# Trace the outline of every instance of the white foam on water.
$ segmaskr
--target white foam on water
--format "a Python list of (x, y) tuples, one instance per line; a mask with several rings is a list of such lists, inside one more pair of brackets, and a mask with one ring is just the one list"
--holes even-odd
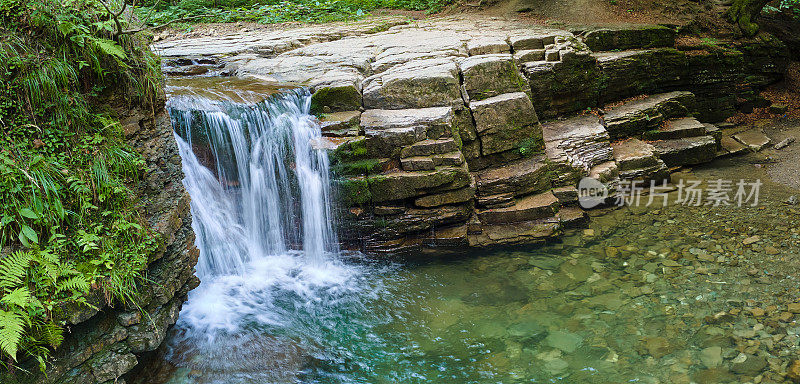
[[(312, 148), (311, 141), (321, 137), (320, 126), (309, 113), (310, 97), (305, 91), (283, 93), (256, 105), (184, 97), (172, 99), (169, 105), (185, 175), (184, 184), (192, 199), (191, 208), (197, 247), (201, 250), (196, 272), (202, 284), (191, 292), (181, 312), (177, 326), (179, 336), (172, 337), (171, 347), (193, 352), (174, 354), (192, 356), (190, 361), (176, 361), (178, 365), (196, 366), (198, 356), (203, 354), (218, 355), (227, 348), (232, 355), (220, 360), (247, 359), (243, 356), (235, 356), (243, 343), (257, 344), (265, 329), (278, 329), (307, 321), (302, 318), (360, 294), (364, 289), (365, 267), (341, 262), (333, 222), (328, 158), (326, 153)], [(221, 361), (207, 361), (201, 366), (215, 370), (227, 365)]]

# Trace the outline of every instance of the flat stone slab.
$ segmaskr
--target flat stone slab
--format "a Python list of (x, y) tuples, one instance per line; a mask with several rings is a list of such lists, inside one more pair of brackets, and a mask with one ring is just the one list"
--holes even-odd
[(609, 161), (597, 165), (591, 168), (588, 173), (589, 177), (594, 178), (604, 183), (608, 182), (614, 179), (619, 177), (619, 169), (617, 163), (614, 161)]
[(427, 139), (426, 131), (424, 126), (415, 125), (417, 126), (397, 127), (388, 128), (378, 127), (368, 127), (364, 128), (365, 142), (367, 155), (373, 158), (394, 157), (400, 155), (402, 149), (417, 142), (422, 141)]
[[(367, 149), (370, 154), (379, 157), (387, 157), (394, 152), (398, 152), (404, 147), (431, 137), (438, 138), (451, 132), (453, 116), (451, 107), (435, 107), (433, 108), (394, 110), (368, 110), (361, 114), (361, 126), (367, 138)], [(395, 137), (403, 137), (399, 141)]]
[(537, 49), (544, 49), (545, 47), (556, 43), (557, 38), (566, 39), (564, 38), (573, 37), (571, 33), (561, 30), (551, 30), (538, 32), (534, 31), (515, 33), (508, 37), (508, 41), (516, 52), (524, 50)]
[(503, 208), (477, 210), (478, 217), (482, 223), (489, 224), (498, 224), (528, 221), (554, 216), (559, 206), (557, 198), (549, 192), (531, 195), (518, 199), (514, 205)]
[(477, 37), (473, 38), (466, 43), (467, 51), (470, 56), (493, 54), (506, 54), (511, 52), (511, 48), (505, 38), (500, 36), (486, 36), (482, 37)]
[(508, 194), (512, 197), (532, 193), (539, 192), (549, 188), (550, 184), (548, 173), (549, 168), (546, 161), (543, 156), (535, 156), (499, 167), (492, 168), (476, 173), (475, 177), (477, 185), (477, 191), (480, 196), (486, 196)]
[(705, 130), (705, 135), (713, 136), (717, 144), (718, 149), (722, 148), (721, 147), (721, 140), (723, 133), (720, 128), (713, 124), (707, 123), (703, 123)]
[(471, 100), (481, 100), (503, 94), (530, 91), (526, 80), (519, 71), (512, 56), (508, 54), (490, 54), (488, 55), (472, 56), (463, 60), (460, 64), (463, 80), (463, 86)]
[(372, 157), (384, 158), (399, 155), (400, 151), (405, 147), (432, 137), (438, 138), (446, 132), (450, 132), (452, 123), (452, 109), (448, 107), (437, 107), (433, 108), (394, 110), (367, 110), (361, 114), (360, 123), (366, 137), (366, 146), (368, 154)]
[(614, 157), (617, 164), (620, 179), (631, 180), (662, 180), (668, 177), (669, 172), (664, 162), (656, 156), (656, 150), (652, 145), (637, 139), (631, 139), (621, 142), (612, 144), (614, 151)]
[(454, 139), (449, 138), (435, 140), (429, 139), (418, 142), (402, 149), (401, 154), (401, 158), (406, 158), (418, 156), (431, 156), (435, 154), (441, 154), (450, 153), (458, 150), (458, 146)]
[(337, 112), (328, 114), (324, 114), (318, 117), (323, 135), (332, 136), (356, 136), (359, 132), (361, 111), (346, 111), (344, 112)]
[(651, 143), (654, 147), (659, 157), (669, 167), (699, 164), (713, 160), (716, 156), (717, 149), (715, 139), (710, 136), (703, 136), (699, 137), (655, 141)]
[(379, 202), (400, 200), (412, 197), (417, 197), (430, 194), (440, 187), (451, 189), (459, 188), (469, 185), (472, 178), (464, 168), (458, 167), (442, 167), (432, 171), (404, 171), (396, 170), (379, 175), (371, 176), (367, 179), (373, 202)]
[(525, 63), (532, 62), (541, 61), (545, 60), (545, 49), (533, 49), (520, 51), (515, 52), (513, 56), (518, 66)]
[(702, 136), (708, 134), (706, 126), (692, 117), (686, 117), (665, 121), (663, 125), (654, 130), (645, 132), (642, 137), (647, 140), (655, 140), (676, 139), (680, 138)]
[(657, 25), (641, 25), (639, 26), (627, 26), (620, 28), (603, 28), (589, 31), (583, 36), (583, 41), (588, 47), (594, 51), (602, 51), (641, 49), (674, 46), (677, 33), (674, 29)]
[(730, 136), (723, 136), (720, 140), (721, 150), (724, 151), (723, 155), (737, 155), (746, 153), (750, 151), (749, 147), (741, 143), (732, 137)]
[(358, 36), (372, 33), (392, 27), (409, 23), (409, 19), (401, 16), (390, 16), (369, 19), (363, 21), (323, 24), (293, 28), (287, 25), (278, 30), (262, 31), (264, 30), (237, 31), (236, 35), (224, 36), (210, 36), (183, 38), (158, 42), (153, 45), (153, 51), (163, 57), (174, 57), (228, 55), (247, 52), (253, 52), (277, 54), (311, 44), (341, 39), (347, 36)]
[(567, 205), (576, 203), (578, 200), (578, 192), (576, 186), (566, 186), (562, 187), (555, 188), (551, 191), (556, 197), (562, 205)]
[(414, 203), (416, 206), (429, 208), (430, 207), (436, 207), (445, 205), (460, 204), (474, 199), (475, 195), (475, 187), (471, 185), (457, 190), (447, 191), (442, 193), (425, 196), (415, 199)]
[(589, 222), (589, 218), (587, 213), (579, 207), (575, 206), (569, 207), (562, 207), (557, 214), (563, 228), (575, 228), (583, 226)]
[(619, 171), (626, 171), (649, 167), (657, 165), (658, 159), (655, 155), (655, 149), (652, 145), (638, 139), (631, 139), (622, 142), (612, 143), (614, 158), (618, 165)]
[(444, 58), (416, 60), (395, 66), (382, 73), (365, 78), (363, 88), (363, 99), (364, 107), (368, 109), (402, 109), (451, 106), (461, 101), (461, 94), (458, 68), (452, 59)]
[(469, 106), (472, 111), (478, 136), (481, 142), (481, 149), (483, 156), (518, 148), (524, 141), (541, 135), (541, 128), (538, 123), (538, 119), (529, 96), (521, 91), (492, 97), (481, 101), (471, 102)]
[(561, 225), (558, 219), (548, 218), (510, 224), (488, 225), (484, 225), (480, 234), (472, 235), (468, 235), (469, 244), (472, 246), (487, 246), (501, 244), (527, 244), (541, 242), (560, 234)]
[(771, 141), (771, 139), (764, 134), (763, 131), (755, 129), (750, 130), (746, 131), (735, 134), (733, 137), (735, 139), (739, 142), (748, 147), (754, 151), (760, 151), (768, 146)]
[(607, 131), (612, 139), (628, 137), (640, 134), (648, 130), (656, 128), (666, 119), (685, 116), (689, 111), (689, 107), (694, 103), (694, 96), (691, 92), (678, 91), (653, 95), (628, 102), (607, 112), (604, 118)]

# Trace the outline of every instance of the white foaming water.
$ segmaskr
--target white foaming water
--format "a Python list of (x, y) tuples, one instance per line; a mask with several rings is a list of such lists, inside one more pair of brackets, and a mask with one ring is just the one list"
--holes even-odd
[[(184, 183), (192, 199), (191, 208), (197, 247), (201, 250), (196, 272), (201, 281), (200, 286), (191, 292), (179, 318), (177, 334), (170, 343), (175, 352), (177, 364), (214, 371), (245, 369), (239, 366), (249, 357), (236, 355), (253, 352), (241, 345), (261, 345), (265, 329), (280, 330), (292, 323), (304, 323), (299, 317), (317, 312), (319, 307), (332, 305), (362, 290), (363, 267), (345, 264), (337, 258), (339, 251), (333, 225), (327, 153), (312, 149), (311, 141), (321, 136), (319, 125), (309, 113), (310, 97), (307, 92), (297, 91), (278, 95), (256, 105), (183, 97), (172, 99), (169, 105), (185, 175)], [(225, 355), (198, 364), (197, 355)]]

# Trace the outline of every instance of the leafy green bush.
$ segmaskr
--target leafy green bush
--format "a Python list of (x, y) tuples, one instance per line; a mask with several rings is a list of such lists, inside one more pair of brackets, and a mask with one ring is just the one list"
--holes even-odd
[(769, 12), (787, 12), (790, 14), (794, 15), (795, 19), (800, 19), (800, 0), (782, 0), (774, 6), (769, 5), (765, 6), (764, 11)]
[(43, 370), (49, 351), (60, 343), (62, 326), (69, 315), (64, 309), (90, 305), (88, 296), (104, 297), (108, 304), (135, 305), (136, 284), (146, 269), (148, 257), (157, 247), (158, 240), (138, 216), (131, 186), (143, 172), (145, 163), (124, 141), (120, 125), (107, 105), (111, 102), (148, 107), (161, 98), (160, 61), (146, 49), (147, 41), (129, 28), (117, 5), (100, 3), (96, 0), (0, 0), (0, 170), (0, 365), (7, 366), (21, 359), (35, 358)]
[(358, 19), (379, 8), (385, 8), (411, 10), (424, 10), (432, 13), (439, 12), (454, 0), (291, 0), (285, 1), (265, 0), (181, 0), (175, 3), (152, 2), (137, 10), (141, 18), (151, 25), (160, 25), (184, 19), (196, 22), (230, 22), (243, 21), (265, 23), (273, 23), (293, 21), (312, 22), (325, 22)]

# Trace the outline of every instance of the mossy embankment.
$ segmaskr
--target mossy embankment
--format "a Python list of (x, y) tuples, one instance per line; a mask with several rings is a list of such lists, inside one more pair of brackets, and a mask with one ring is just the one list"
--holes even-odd
[[(142, 311), (141, 291), (144, 285), (157, 283), (148, 272), (148, 265), (171, 245), (142, 213), (147, 199), (139, 189), (152, 164), (125, 138), (143, 127), (140, 121), (126, 125), (120, 123), (121, 111), (138, 110), (152, 121), (163, 107), (163, 85), (159, 59), (147, 49), (148, 39), (130, 23), (121, 4), (92, 1), (38, 0), (1, 0), (0, 5), (0, 197), (0, 377), (2, 382), (28, 381), (51, 369), (51, 356), (68, 336), (66, 330), (88, 319), (107, 306)], [(47, 381), (60, 380), (51, 374)]]

